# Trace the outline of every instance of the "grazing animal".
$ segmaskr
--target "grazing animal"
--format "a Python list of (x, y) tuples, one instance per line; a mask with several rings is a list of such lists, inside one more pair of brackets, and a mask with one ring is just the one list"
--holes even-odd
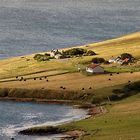
[(46, 81), (49, 82), (48, 78)]
[(116, 73), (119, 74), (119, 72)]
[(84, 90), (84, 88), (81, 89)]
[(129, 79), (128, 83), (132, 82), (130, 81)]
[(64, 90), (67, 88), (63, 87)]
[(42, 78), (39, 78), (39, 80), (42, 80)]
[(48, 76), (43, 77), (46, 79), (47, 77)]
[(134, 72), (129, 72), (132, 74)]
[(36, 78), (33, 79), (36, 80)]
[(60, 88), (63, 88), (63, 86), (60, 86)]
[(92, 89), (90, 86), (89, 89)]
[(110, 75), (111, 76), (113, 76), (112, 72)]
[(110, 77), (108, 80), (111, 81)]
[(18, 77), (19, 76), (16, 76), (16, 80)]
[(26, 81), (26, 79), (23, 80)]

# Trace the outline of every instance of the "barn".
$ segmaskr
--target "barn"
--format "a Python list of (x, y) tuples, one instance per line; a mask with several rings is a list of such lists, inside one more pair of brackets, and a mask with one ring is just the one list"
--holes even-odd
[(90, 73), (104, 73), (104, 68), (97, 64), (90, 64), (90, 65), (86, 67), (86, 71)]

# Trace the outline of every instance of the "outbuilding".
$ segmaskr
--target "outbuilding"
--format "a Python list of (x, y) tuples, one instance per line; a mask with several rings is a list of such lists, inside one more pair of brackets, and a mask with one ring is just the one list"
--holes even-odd
[(86, 71), (90, 73), (104, 73), (104, 68), (97, 64), (90, 64), (90, 65), (86, 67)]

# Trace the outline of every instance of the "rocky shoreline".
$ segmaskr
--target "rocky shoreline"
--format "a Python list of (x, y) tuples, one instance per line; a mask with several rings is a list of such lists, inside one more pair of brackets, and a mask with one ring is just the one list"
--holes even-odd
[[(59, 126), (55, 126), (35, 127), (31, 128), (20, 131), (19, 134), (24, 135), (29, 135), (44, 136), (54, 135), (58, 134), (62, 136), (58, 137), (62, 140), (74, 140), (81, 137), (85, 135), (87, 135), (87, 133), (85, 131), (76, 129), (77, 130), (68, 130), (61, 127), (61, 125), (57, 125)], [(91, 117), (95, 117), (97, 115), (106, 113), (106, 109), (104, 107), (100, 106), (93, 106), (95, 107), (90, 107), (85, 110), (88, 110), (87, 117), (83, 119), (87, 119)], [(71, 121), (70, 123), (72, 123)]]

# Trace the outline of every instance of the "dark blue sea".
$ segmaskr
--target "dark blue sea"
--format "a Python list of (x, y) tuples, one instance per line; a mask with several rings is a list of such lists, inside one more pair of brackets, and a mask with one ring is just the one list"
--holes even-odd
[(67, 47), (100, 41), (117, 37), (128, 33), (135, 32), (140, 30), (140, 0), (0, 0), (0, 59), (4, 58), (16, 56), (38, 52), (47, 51), (53, 48), (60, 48)]

